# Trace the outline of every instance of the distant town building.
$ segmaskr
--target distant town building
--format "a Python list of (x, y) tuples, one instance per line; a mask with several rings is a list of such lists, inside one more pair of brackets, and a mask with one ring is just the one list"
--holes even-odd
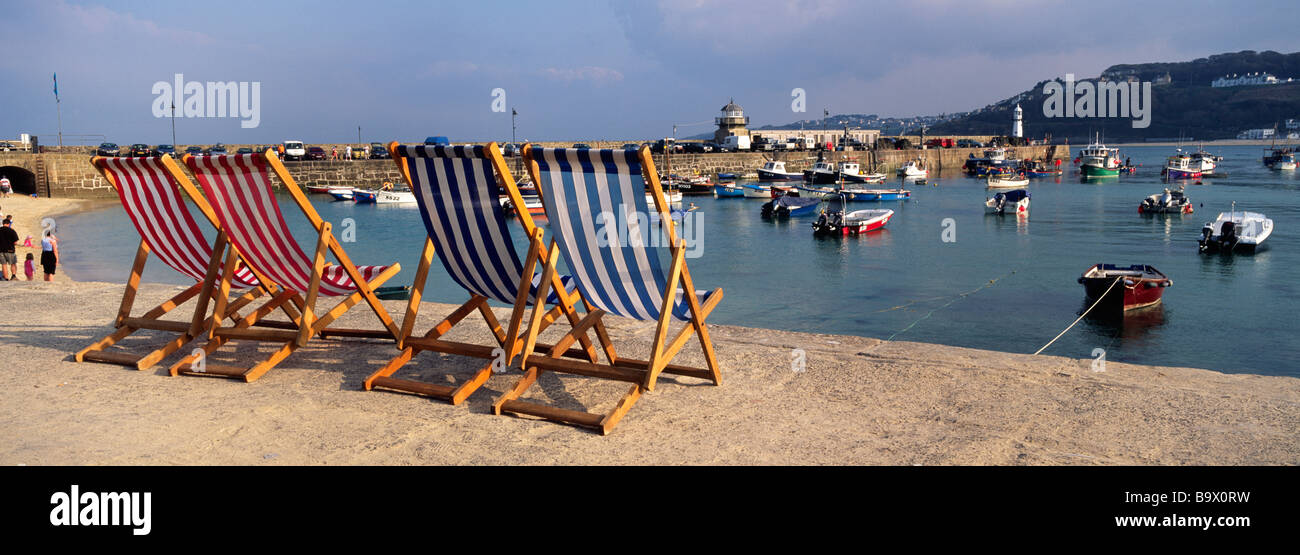
[(749, 118), (745, 116), (742, 108), (734, 102), (734, 98), (721, 109), (723, 116), (714, 118), (718, 128), (715, 132), (714, 141), (720, 144), (724, 142), (726, 137), (736, 135), (734, 136), (748, 135), (747, 126), (749, 122)]
[(1172, 77), (1170, 73), (1167, 72), (1164, 74), (1156, 77), (1152, 84), (1157, 86), (1170, 84), (1172, 81)]
[(812, 138), (814, 144), (823, 145), (828, 142), (834, 145), (839, 145), (846, 134), (850, 142), (854, 141), (867, 146), (874, 145), (881, 134), (881, 130), (850, 128), (846, 130), (842, 127), (839, 128), (794, 130), (783, 129), (779, 130), (772, 129), (756, 130), (751, 133), (751, 139), (758, 138), (766, 139), (770, 138), (775, 139), (777, 143), (787, 143), (796, 138)]
[(1282, 83), (1289, 83), (1294, 80), (1290, 78), (1282, 80), (1266, 72), (1256, 72), (1242, 75), (1234, 74), (1218, 78), (1211, 82), (1211, 86), (1216, 88), (1242, 86), (1276, 85)]
[(1294, 119), (1286, 119), (1285, 122), (1285, 129), (1300, 129), (1300, 120)]
[(1275, 137), (1275, 130), (1271, 128), (1260, 128), (1256, 129), (1250, 129), (1240, 132), (1237, 136), (1238, 139), (1251, 140), (1269, 139)]

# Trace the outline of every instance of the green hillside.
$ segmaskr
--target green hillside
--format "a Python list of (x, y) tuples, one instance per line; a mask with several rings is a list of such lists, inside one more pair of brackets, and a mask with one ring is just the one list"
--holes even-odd
[[(1216, 55), (1187, 62), (1165, 63), (1123, 64), (1110, 67), (1100, 76), (1075, 78), (1092, 81), (1103, 78), (1113, 82), (1133, 78), (1145, 82), (1157, 82), (1167, 76), (1170, 82), (1151, 86), (1152, 106), (1150, 127), (1134, 128), (1129, 118), (1049, 118), (1044, 115), (1044, 81), (1023, 93), (934, 127), (931, 134), (1009, 134), (1015, 105), (1019, 103), (1024, 111), (1025, 136), (1038, 139), (1048, 133), (1057, 138), (1084, 139), (1099, 131), (1109, 139), (1132, 139), (1189, 137), (1202, 140), (1233, 138), (1243, 129), (1280, 126), (1288, 118), (1300, 119), (1300, 53), (1283, 54), (1272, 52), (1243, 51)], [(1264, 71), (1284, 81), (1290, 77), (1298, 80), (1287, 84), (1214, 88), (1209, 85), (1213, 79), (1231, 74), (1244, 74)]]

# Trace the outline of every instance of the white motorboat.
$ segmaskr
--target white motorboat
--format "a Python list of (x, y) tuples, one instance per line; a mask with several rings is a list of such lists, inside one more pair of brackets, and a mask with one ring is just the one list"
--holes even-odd
[(743, 196), (746, 198), (753, 198), (771, 200), (772, 196), (772, 187), (765, 185), (760, 185), (751, 183), (747, 183), (741, 186), (743, 190)]
[(374, 202), (377, 204), (411, 204), (416, 203), (416, 198), (412, 192), (408, 190), (392, 190), (390, 191), (380, 190), (375, 192), (375, 198)]
[(928, 176), (928, 170), (919, 160), (910, 160), (897, 170), (899, 176), (916, 178)]
[(1023, 189), (1017, 189), (1009, 191), (997, 193), (994, 197), (986, 199), (985, 205), (986, 213), (991, 214), (1004, 214), (1011, 213), (1020, 216), (1027, 216), (1029, 211), (1030, 197), (1030, 193)]
[(1201, 252), (1230, 252), (1237, 250), (1250, 252), (1256, 250), (1273, 232), (1273, 221), (1260, 213), (1241, 211), (1236, 211), (1234, 201), (1232, 211), (1219, 214), (1215, 221), (1204, 224), (1199, 244)]
[(1139, 213), (1166, 214), (1189, 214), (1193, 212), (1193, 203), (1187, 198), (1182, 190), (1172, 191), (1166, 188), (1163, 193), (1159, 193), (1148, 196), (1139, 206)]

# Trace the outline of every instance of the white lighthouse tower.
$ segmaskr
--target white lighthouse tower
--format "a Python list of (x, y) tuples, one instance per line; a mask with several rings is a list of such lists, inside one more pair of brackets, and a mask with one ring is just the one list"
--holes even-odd
[(1023, 114), (1022, 109), (1018, 103), (1014, 113), (1014, 118), (1012, 134), (1012, 137), (1023, 138)]

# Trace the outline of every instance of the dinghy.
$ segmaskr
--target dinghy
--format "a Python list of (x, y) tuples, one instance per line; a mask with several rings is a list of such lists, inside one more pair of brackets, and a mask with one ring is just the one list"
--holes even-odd
[(1023, 189), (1018, 189), (1009, 191), (997, 193), (994, 197), (986, 199), (985, 205), (986, 213), (991, 214), (1003, 214), (1010, 213), (1018, 215), (1028, 215), (1030, 200), (1030, 193)]
[(989, 175), (987, 178), (987, 188), (993, 189), (998, 188), (1020, 188), (1029, 185), (1029, 179), (1022, 174), (1011, 175), (1003, 174), (997, 175)]
[(1146, 265), (1134, 265), (1122, 267), (1111, 264), (1096, 264), (1085, 271), (1077, 281), (1084, 286), (1087, 297), (1097, 305), (1094, 311), (1108, 312), (1113, 314), (1154, 305), (1161, 302), (1163, 289), (1172, 286), (1172, 280), (1152, 266)]
[(1139, 213), (1148, 214), (1193, 214), (1193, 204), (1181, 190), (1173, 191), (1165, 189), (1163, 193), (1153, 194), (1144, 199), (1138, 208)]
[(894, 214), (893, 210), (883, 209), (869, 209), (850, 212), (846, 214), (841, 210), (824, 211), (812, 225), (815, 236), (834, 235), (849, 235), (865, 233), (878, 230), (885, 227)]
[(1267, 239), (1273, 230), (1273, 221), (1260, 213), (1241, 211), (1235, 211), (1235, 201), (1231, 212), (1219, 214), (1215, 221), (1204, 224), (1199, 242), (1200, 252), (1227, 252), (1238, 251), (1253, 252)]
[(783, 218), (809, 216), (815, 214), (822, 201), (818, 198), (809, 198), (784, 195), (762, 205), (761, 214), (764, 218)]

